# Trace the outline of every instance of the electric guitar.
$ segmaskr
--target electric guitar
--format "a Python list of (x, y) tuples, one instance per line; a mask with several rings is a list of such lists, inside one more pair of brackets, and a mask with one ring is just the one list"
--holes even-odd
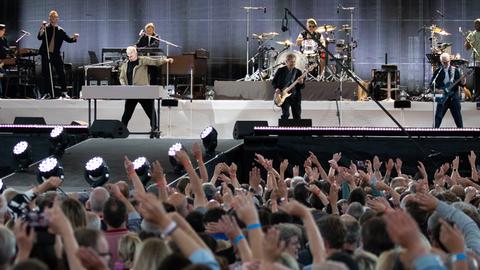
[(281, 107), (285, 100), (287, 98), (291, 95), (292, 95), (291, 91), (302, 78), (306, 78), (304, 77), (315, 68), (318, 64), (315, 63), (311, 65), (302, 73), (302, 75), (295, 80), (292, 84), (285, 88), (279, 93), (275, 93), (274, 96), (274, 104), (279, 107)]
[(459, 84), (462, 80), (469, 76), (473, 73), (474, 69), (470, 69), (457, 80), (454, 82), (449, 82), (445, 84), (444, 88), (437, 88), (435, 89), (435, 93), (440, 92), (442, 96), (436, 96), (435, 99), (436, 102), (442, 104), (445, 102), (457, 92), (451, 90)]

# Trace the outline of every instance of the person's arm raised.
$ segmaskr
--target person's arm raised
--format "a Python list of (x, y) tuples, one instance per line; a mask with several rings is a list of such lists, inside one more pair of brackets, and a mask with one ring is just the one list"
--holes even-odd
[(203, 158), (203, 154), (199, 143), (197, 142), (195, 142), (192, 147), (192, 151), (195, 159), (196, 159), (199, 169), (200, 177), (203, 183), (208, 182), (208, 174), (207, 169), (204, 162)]
[(326, 252), (324, 242), (321, 234), (309, 209), (303, 205), (296, 201), (293, 200), (279, 208), (292, 216), (296, 216), (302, 219), (306, 232), (310, 250), (313, 257), (313, 264), (315, 265), (320, 264), (324, 262), (326, 258)]
[(134, 187), (136, 194), (142, 194), (146, 192), (143, 184), (135, 171), (133, 163), (131, 162), (127, 156), (124, 156), (124, 167), (128, 178), (132, 183)]
[(247, 227), (249, 243), (253, 254), (253, 258), (257, 260), (262, 259), (263, 253), (263, 240), (264, 236), (262, 230), (262, 226), (260, 223), (256, 207), (255, 206), (252, 197), (241, 194), (234, 197), (233, 203), (233, 207), (238, 217)]
[(183, 166), (186, 172), (188, 173), (192, 190), (195, 196), (194, 201), (194, 208), (202, 207), (206, 207), (208, 201), (202, 187), (202, 181), (196, 172), (191, 163), (190, 159), (188, 155), (185, 151), (181, 150), (177, 151), (175, 156), (177, 159)]
[(168, 190), (167, 183), (164, 171), (162, 166), (158, 160), (157, 160), (152, 163), (151, 172), (151, 177), (153, 181), (157, 184), (158, 194), (159, 199), (163, 202), (166, 202), (168, 198)]
[(478, 173), (476, 165), (476, 155), (474, 151), (472, 150), (471, 150), (469, 155), (468, 156), (469, 163), (471, 168), (471, 177), (473, 181), (477, 182), (479, 181), (478, 177)]
[(321, 164), (318, 159), (316, 155), (311, 151), (309, 151), (309, 158), (312, 162), (317, 168), (320, 174), (321, 179), (326, 180), (328, 179), (328, 176), (326, 172)]

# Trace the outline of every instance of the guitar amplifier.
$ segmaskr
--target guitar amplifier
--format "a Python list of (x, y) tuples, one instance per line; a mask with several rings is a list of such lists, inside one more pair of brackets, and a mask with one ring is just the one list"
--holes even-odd
[(112, 67), (110, 66), (86, 66), (86, 77), (85, 79), (86, 85), (110, 85), (112, 82)]

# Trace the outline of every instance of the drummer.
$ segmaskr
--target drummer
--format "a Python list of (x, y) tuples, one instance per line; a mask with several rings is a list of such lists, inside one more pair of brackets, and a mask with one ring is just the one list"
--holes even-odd
[(312, 18), (308, 18), (306, 24), (306, 28), (307, 26), (308, 31), (302, 31), (298, 36), (296, 40), (296, 45), (301, 46), (300, 51), (304, 52), (306, 45), (306, 43), (310, 40), (316, 43), (315, 49), (319, 47), (317, 43), (315, 42), (314, 38), (321, 41), (323, 44), (324, 42), (323, 35), (322, 37), (321, 33), (317, 32), (318, 26), (316, 20)]
[[(475, 31), (470, 32), (466, 38), (465, 47), (468, 50), (472, 50), (472, 57), (474, 60), (476, 65), (480, 60), (480, 49), (480, 18), (474, 21), (474, 23)], [(475, 51), (477, 52), (475, 55)]]

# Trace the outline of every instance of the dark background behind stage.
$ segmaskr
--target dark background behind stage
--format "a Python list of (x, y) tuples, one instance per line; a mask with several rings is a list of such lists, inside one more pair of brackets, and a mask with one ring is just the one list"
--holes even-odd
[[(229, 80), (241, 78), (245, 75), (245, 50), (246, 14), (242, 6), (265, 6), (268, 12), (258, 11), (251, 11), (250, 34), (275, 31), (280, 33), (276, 40), (295, 39), (301, 29), (290, 18), (289, 22), (290, 30), (284, 33), (280, 30), (285, 7), (289, 8), (303, 22), (310, 17), (314, 17), (319, 24), (333, 24), (338, 26), (349, 23), (350, 15), (347, 11), (337, 12), (337, 4), (355, 7), (354, 18), (354, 34), (358, 42), (358, 47), (355, 51), (355, 68), (360, 78), (369, 79), (371, 68), (379, 68), (388, 53), (389, 63), (398, 64), (400, 68), (402, 85), (408, 85), (410, 89), (421, 87), (425, 79), (430, 77), (429, 65), (424, 68), (424, 41), (428, 41), (420, 30), (422, 26), (434, 23), (446, 28), (453, 35), (445, 37), (444, 41), (453, 43), (452, 52), (468, 59), (470, 55), (463, 49), (463, 40), (457, 28), (473, 30), (473, 20), (479, 16), (480, 1), (476, 0), (326, 0), (319, 1), (305, 0), (114, 0), (1, 0), (0, 7), (1, 21), (7, 24), (9, 41), (13, 42), (17, 37), (20, 29), (25, 29), (33, 34), (22, 42), (21, 47), (39, 48), (39, 42), (35, 37), (41, 21), (48, 19), (48, 12), (54, 8), (60, 13), (60, 24), (69, 34), (80, 33), (80, 38), (78, 44), (64, 44), (66, 62), (70, 62), (77, 66), (88, 62), (87, 50), (94, 50), (100, 58), (102, 47), (125, 47), (132, 44), (137, 40), (139, 31), (147, 22), (153, 22), (162, 38), (181, 45), (184, 51), (192, 51), (198, 48), (204, 48), (210, 51), (208, 84), (213, 84), (213, 80)], [(250, 45), (250, 56), (255, 52), (257, 45), (254, 40)], [(181, 50), (171, 49), (171, 54), (180, 54)], [(444, 19), (439, 15), (436, 10), (444, 12)], [(337, 32), (337, 38), (343, 38), (341, 32)], [(281, 45), (275, 45), (279, 50)]]

